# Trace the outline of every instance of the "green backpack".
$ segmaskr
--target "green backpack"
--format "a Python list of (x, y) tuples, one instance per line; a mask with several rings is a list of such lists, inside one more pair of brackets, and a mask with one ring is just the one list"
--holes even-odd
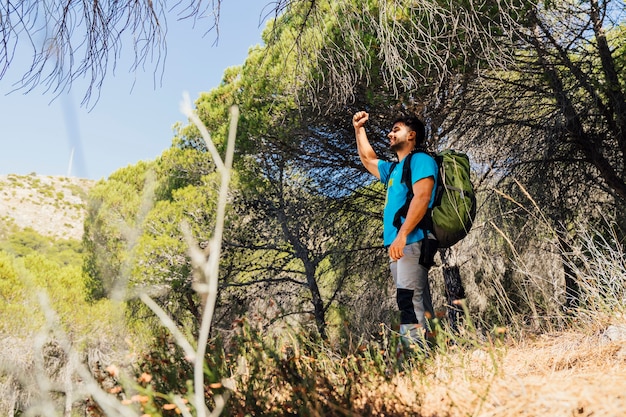
[[(431, 231), (437, 239), (439, 248), (449, 248), (468, 234), (474, 220), (476, 212), (476, 201), (473, 187), (470, 177), (470, 162), (466, 154), (453, 150), (445, 150), (434, 155), (421, 150), (415, 152), (425, 152), (433, 157), (438, 165), (439, 171), (436, 187), (434, 204), (417, 226), (421, 229)], [(408, 188), (407, 200), (404, 206), (399, 209), (395, 216), (394, 225), (399, 229), (402, 223), (402, 218), (406, 217), (413, 194), (411, 179), (410, 165), (413, 152), (406, 157), (403, 169), (402, 181)]]

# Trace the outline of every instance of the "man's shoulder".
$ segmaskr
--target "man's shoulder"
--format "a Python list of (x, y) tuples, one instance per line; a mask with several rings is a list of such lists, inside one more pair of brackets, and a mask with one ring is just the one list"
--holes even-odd
[(414, 152), (412, 157), (411, 164), (411, 168), (418, 166), (423, 166), (435, 168), (437, 167), (437, 165), (434, 154), (423, 150), (419, 150)]
[(432, 152), (422, 148), (418, 149), (414, 149), (412, 153), (414, 158), (429, 158), (435, 160), (435, 153)]
[(380, 177), (381, 178), (379, 178), (381, 182), (385, 183), (392, 170), (393, 162), (388, 161), (383, 159), (379, 159), (377, 165), (379, 171)]
[(394, 162), (389, 161), (384, 159), (379, 159), (378, 161), (378, 165), (379, 171), (390, 171), (392, 166), (394, 165)]

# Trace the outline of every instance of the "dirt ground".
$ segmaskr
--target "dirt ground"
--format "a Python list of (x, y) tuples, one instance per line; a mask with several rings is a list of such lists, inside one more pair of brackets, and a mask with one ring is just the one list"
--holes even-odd
[(426, 390), (422, 408), (422, 415), (431, 417), (452, 416), (493, 416), (520, 417), (543, 416), (549, 417), (594, 416), (626, 416), (626, 325), (619, 325), (623, 335), (612, 340), (605, 333), (588, 335), (573, 332), (560, 334), (544, 335), (528, 341), (489, 350), (477, 350), (459, 354), (452, 353), (440, 360), (440, 368), (423, 384)]

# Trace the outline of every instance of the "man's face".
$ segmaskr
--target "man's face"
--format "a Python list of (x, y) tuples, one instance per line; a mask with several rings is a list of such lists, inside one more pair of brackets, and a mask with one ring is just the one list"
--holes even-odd
[(390, 140), (390, 149), (395, 152), (397, 152), (405, 147), (413, 148), (415, 136), (415, 131), (410, 130), (408, 126), (401, 122), (398, 122), (393, 125), (392, 129), (388, 135), (388, 137)]

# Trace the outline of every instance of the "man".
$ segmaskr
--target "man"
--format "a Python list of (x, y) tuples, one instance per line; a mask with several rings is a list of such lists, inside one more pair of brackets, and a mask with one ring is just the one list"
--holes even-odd
[(390, 260), (390, 268), (397, 290), (397, 302), (400, 313), (400, 333), (404, 341), (413, 341), (423, 345), (424, 332), (428, 329), (426, 314), (434, 315), (428, 281), (428, 267), (436, 249), (422, 243), (429, 243), (428, 234), (418, 226), (433, 203), (435, 195), (435, 186), (438, 169), (436, 162), (430, 155), (419, 151), (411, 156), (411, 181), (414, 196), (411, 201), (408, 211), (399, 229), (393, 224), (396, 213), (406, 202), (408, 189), (402, 180), (403, 165), (408, 155), (424, 143), (425, 135), (425, 127), (417, 117), (411, 116), (396, 119), (388, 136), (391, 150), (397, 154), (398, 164), (379, 160), (367, 137), (365, 125), (369, 118), (368, 113), (361, 111), (352, 116), (359, 156), (365, 168), (387, 187), (387, 196), (383, 214), (384, 244), (388, 249)]

